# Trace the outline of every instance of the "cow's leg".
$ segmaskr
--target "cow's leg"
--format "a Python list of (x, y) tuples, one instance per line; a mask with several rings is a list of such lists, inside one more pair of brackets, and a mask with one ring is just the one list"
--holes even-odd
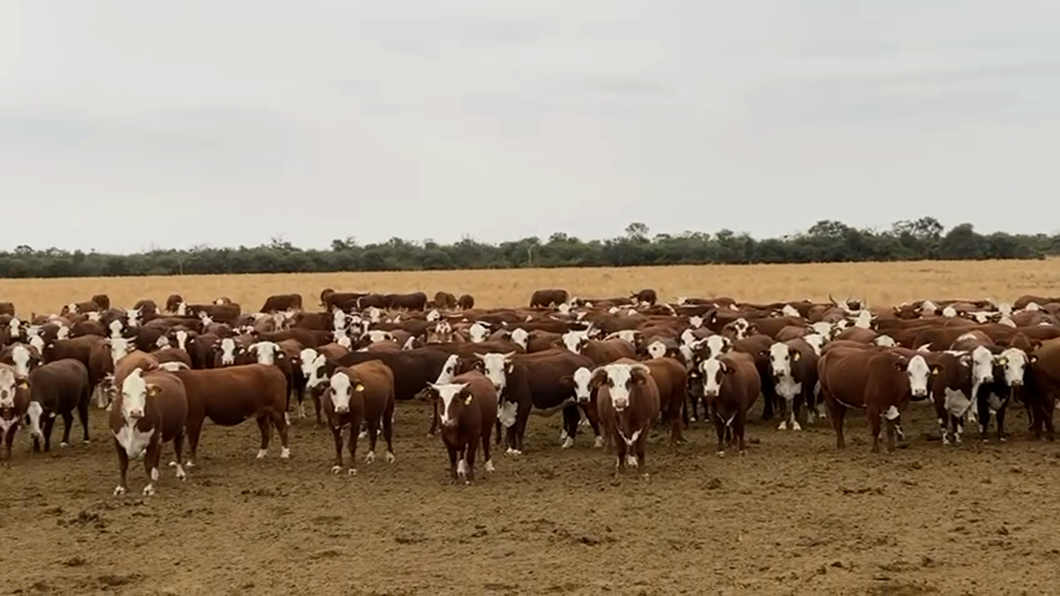
[(491, 457), (490, 444), (490, 433), (492, 429), (492, 425), (485, 425), (481, 438), (481, 442), (483, 451), (483, 455), (485, 462), (485, 469), (487, 473), (493, 473), (495, 470)]
[(1008, 403), (1007, 401), (1001, 404), (996, 414), (997, 438), (999, 442), (1006, 442), (1006, 437), (1004, 431), (1004, 421)]
[(0, 451), (0, 460), (6, 460), (11, 458), (13, 441), (16, 433), (17, 424), (7, 429), (4, 433), (2, 448)]
[(627, 466), (627, 446), (624, 439), (615, 431), (613, 438), (616, 449), (617, 459), (617, 463), (616, 476), (624, 473)]
[(566, 449), (574, 446), (577, 429), (580, 419), (580, 412), (577, 406), (570, 406), (563, 409), (562, 413), (564, 433), (561, 448)]
[(387, 447), (386, 459), (387, 463), (394, 463), (396, 459), (394, 452), (392, 443), (393, 437), (394, 410), (395, 406), (393, 401), (390, 401), (384, 411), (382, 423), (383, 437)]
[(739, 455), (746, 455), (747, 450), (746, 447), (745, 435), (746, 425), (746, 409), (741, 409), (736, 415), (732, 423), (734, 426), (734, 433), (737, 444)]
[(870, 433), (872, 438), (872, 453), (879, 453), (880, 449), (879, 445), (882, 428), (882, 414), (877, 408), (870, 405), (866, 409), (866, 413), (868, 420)]
[(72, 428), (74, 415), (72, 411), (68, 411), (63, 413), (62, 412), (63, 426), (63, 436), (59, 447), (68, 447), (70, 434)]
[(837, 449), (845, 449), (845, 441), (843, 429), (844, 421), (846, 412), (846, 408), (836, 400), (830, 396), (825, 399), (828, 409), (828, 414), (832, 421), (833, 427), (836, 433), (836, 443)]
[(683, 428), (682, 424), (681, 413), (682, 406), (687, 402), (683, 391), (677, 396), (670, 399), (669, 418), (671, 433), (671, 443), (676, 444), (682, 444), (686, 442), (682, 432)]
[(717, 445), (716, 454), (720, 457), (724, 456), (725, 446), (725, 441), (727, 426), (721, 416), (716, 411), (712, 416), (715, 426), (717, 437)]
[(48, 415), (43, 418), (42, 422), (43, 444), (43, 448), (44, 452), (50, 452), (50, 439), (54, 425), (55, 419), (53, 415)]
[(350, 417), (350, 429), (349, 448), (350, 462), (348, 472), (349, 475), (354, 475), (357, 473), (356, 466), (356, 452), (360, 435), (357, 429), (361, 427), (363, 420), (361, 416), (351, 412)]
[(332, 425), (331, 428), (333, 435), (335, 450), (335, 462), (331, 469), (332, 474), (338, 474), (341, 472), (343, 465), (343, 443), (342, 424), (336, 425)]
[(271, 417), (272, 423), (276, 430), (280, 440), (281, 446), (281, 450), (280, 459), (289, 459), (290, 455), (289, 442), (289, 426), (286, 412), (272, 412)]
[(592, 402), (585, 404), (579, 408), (584, 412), (586, 420), (587, 420), (594, 434), (594, 448), (601, 448), (604, 444), (604, 437), (601, 431), (601, 427), (600, 423), (598, 410)]
[[(439, 422), (438, 407), (438, 400), (433, 398), (432, 403), (432, 417), (431, 426), (428, 433), (428, 437), (433, 437), (436, 433)], [(498, 440), (500, 435), (498, 434)], [(499, 428), (499, 421), (498, 426)]]
[(777, 400), (777, 412), (780, 422), (777, 428), (779, 430), (786, 430), (789, 424), (788, 415), (788, 411), (793, 409), (791, 406), (791, 401), (788, 397), (784, 396)]
[(475, 481), (474, 470), (474, 466), (476, 454), (478, 446), (478, 442), (473, 439), (468, 442), (465, 458), (467, 463), (467, 469), (466, 484), (470, 484)]
[(158, 468), (162, 447), (160, 434), (162, 429), (158, 429), (148, 446), (146, 452), (144, 459), (144, 465), (145, 473), (149, 479), (142, 491), (143, 496), (150, 496), (155, 494), (154, 482), (158, 481), (159, 477), (159, 470)]
[(369, 450), (365, 458), (365, 463), (368, 464), (374, 463), (376, 447), (381, 424), (381, 420), (372, 415), (367, 420), (368, 434)]
[(322, 416), (322, 406), (321, 397), (318, 391), (314, 390), (311, 393), (314, 404), (315, 411), (316, 425), (319, 427), (323, 426), (324, 424)]
[(183, 428), (174, 438), (173, 443), (176, 466), (175, 476), (182, 481), (186, 480), (186, 473), (184, 468), (183, 451), (184, 436), (185, 432)]
[(194, 467), (197, 460), (197, 450), (200, 440), (204, 419), (188, 420), (185, 429), (187, 435), (189, 447), (189, 455), (186, 466), (188, 468)]
[(456, 462), (455, 475), (454, 480), (458, 482), (463, 479), (466, 483), (467, 471), (466, 450), (467, 446), (463, 445), (455, 450)]
[(256, 457), (258, 459), (262, 459), (266, 457), (271, 437), (271, 429), (269, 416), (266, 414), (262, 414), (257, 418), (257, 422), (261, 438), (260, 443), (260, 447)]
[(118, 457), (119, 469), (119, 473), (120, 477), (118, 486), (114, 490), (114, 496), (120, 496), (125, 495), (127, 491), (127, 474), (129, 463), (129, 457), (124, 447), (115, 439), (114, 443)]

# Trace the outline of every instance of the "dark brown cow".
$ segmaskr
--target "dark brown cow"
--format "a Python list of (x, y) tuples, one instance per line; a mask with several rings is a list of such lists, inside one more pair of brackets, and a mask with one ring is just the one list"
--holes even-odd
[(171, 313), (175, 313), (179, 307), (184, 301), (181, 295), (177, 294), (171, 294), (167, 299), (164, 306), (165, 311)]
[(90, 301), (96, 304), (99, 310), (105, 311), (111, 309), (111, 300), (107, 294), (98, 294), (91, 297)]
[(493, 473), (494, 467), (490, 453), (490, 439), (498, 411), (497, 393), (490, 381), (477, 371), (471, 371), (454, 377), (449, 384), (428, 384), (428, 397), (437, 403), (440, 419), (440, 433), (447, 450), (450, 463), (450, 478), (455, 482), (462, 478), (467, 485), (475, 480), (474, 465), (478, 446), (481, 441), (486, 472)]
[(301, 294), (295, 293), (290, 294), (274, 295), (268, 297), (259, 312), (266, 313), (272, 313), (289, 310), (301, 310), (303, 302)]
[(68, 446), (75, 408), (83, 430), (83, 443), (89, 443), (88, 414), (91, 389), (87, 367), (78, 360), (66, 358), (43, 365), (31, 372), (28, 378), (31, 396), (27, 409), (28, 429), (33, 440), (33, 451), (40, 451), (42, 438), (44, 452), (50, 451), (50, 438), (56, 416), (61, 416), (65, 425), (60, 447)]
[(344, 427), (349, 426), (350, 475), (356, 474), (356, 451), (359, 431), (363, 421), (367, 426), (370, 447), (364, 463), (369, 464), (374, 463), (376, 446), (380, 426), (387, 446), (386, 461), (392, 464), (395, 460), (392, 444), (394, 408), (394, 376), (389, 367), (377, 360), (362, 363), (349, 367), (338, 367), (332, 374), (327, 388), (324, 392), (323, 408), (334, 437), (336, 459), (331, 471), (337, 475), (343, 468), (342, 448)]
[(475, 304), (475, 300), (473, 296), (469, 294), (462, 294), (457, 301), (457, 305), (459, 309), (464, 310), (469, 310), (473, 309)]
[(1032, 355), (1034, 361), (1031, 365), (1031, 372), (1026, 376), (1030, 382), (1024, 392), (1031, 415), (1030, 430), (1035, 439), (1040, 440), (1044, 432), (1047, 441), (1055, 441), (1055, 431), (1053, 417), (1055, 407), (1060, 396), (1060, 339), (1044, 341)]
[(822, 397), (828, 408), (837, 437), (837, 448), (844, 449), (843, 424), (847, 408), (866, 409), (873, 443), (872, 451), (878, 454), (882, 418), (887, 419), (888, 451), (894, 451), (895, 435), (903, 436), (900, 425), (900, 415), (912, 399), (927, 397), (932, 377), (941, 372), (938, 364), (930, 365), (922, 353), (909, 357), (891, 349), (876, 350), (861, 348), (838, 347), (824, 352), (818, 363), (818, 371)]
[(8, 302), (0, 302), (0, 315), (4, 315), (15, 316), (16, 312), (15, 306), (12, 302)]
[(632, 359), (625, 358), (593, 370), (590, 377), (590, 387), (596, 390), (596, 399), (599, 419), (611, 442), (616, 446), (617, 462), (616, 476), (624, 472), (628, 465), (645, 469), (646, 465), (645, 448), (650, 427), (660, 412), (660, 402), (659, 391), (648, 367)]
[(120, 482), (113, 492), (117, 497), (127, 493), (127, 471), (130, 458), (134, 458), (145, 452), (144, 465), (148, 481), (141, 493), (146, 496), (155, 494), (154, 483), (158, 480), (162, 445), (172, 440), (174, 446), (177, 479), (185, 480), (182, 451), (188, 405), (184, 384), (171, 373), (164, 371), (145, 372), (137, 368), (125, 377), (115, 398), (108, 420), (109, 427), (115, 439), (115, 445), (119, 461)]
[(26, 413), (30, 399), (30, 388), (25, 377), (17, 373), (14, 367), (4, 364), (0, 364), (0, 440), (0, 460), (10, 459), (13, 441)]
[(320, 302), (325, 311), (330, 311), (334, 308), (338, 308), (343, 311), (348, 312), (358, 307), (358, 299), (369, 294), (366, 292), (336, 292), (330, 288), (325, 288), (320, 295)]
[(637, 303), (644, 304), (651, 306), (655, 305), (657, 301), (657, 292), (653, 289), (643, 289), (636, 292), (630, 292), (631, 296)]
[(443, 291), (437, 291), (431, 304), (432, 304), (434, 308), (449, 310), (457, 308), (457, 300), (455, 295), (451, 293)]
[(568, 302), (570, 296), (567, 290), (563, 289), (540, 289), (533, 292), (529, 302), (530, 308), (541, 307), (550, 307)]
[(188, 401), (187, 430), (190, 451), (188, 461), (190, 467), (197, 460), (197, 450), (203, 423), (206, 417), (219, 426), (235, 426), (252, 417), (257, 419), (262, 441), (256, 458), (260, 459), (266, 456), (271, 437), (270, 423), (278, 432), (281, 443), (281, 459), (289, 459), (286, 384), (283, 373), (273, 366), (258, 364), (248, 364), (216, 369), (200, 370), (183, 370), (172, 373), (185, 383)]
[(808, 413), (813, 411), (815, 386), (817, 382), (817, 364), (818, 358), (813, 347), (801, 337), (783, 342), (778, 342), (771, 345), (766, 355), (769, 359), (771, 373), (777, 395), (785, 400), (781, 403), (789, 413), (789, 418), (781, 421), (778, 430), (784, 430), (790, 427), (794, 431), (800, 431), (801, 408), (805, 406)]
[(707, 410), (712, 414), (718, 439), (717, 454), (723, 457), (727, 437), (734, 439), (741, 455), (746, 454), (745, 430), (747, 414), (753, 405), (761, 389), (761, 378), (758, 371), (754, 356), (741, 352), (731, 351), (724, 354), (704, 360), (699, 364)]
[(385, 304), (386, 308), (395, 310), (418, 311), (424, 311), (427, 305), (428, 299), (426, 294), (422, 292), (415, 292), (404, 294), (388, 294), (384, 296)]

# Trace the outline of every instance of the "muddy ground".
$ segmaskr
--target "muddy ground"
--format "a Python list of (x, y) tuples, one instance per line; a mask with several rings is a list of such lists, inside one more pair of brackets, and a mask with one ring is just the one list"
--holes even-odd
[(930, 436), (936, 430), (926, 405), (914, 404), (905, 423), (911, 445), (890, 455), (871, 456), (863, 417), (848, 422), (848, 451), (836, 453), (832, 430), (822, 423), (795, 434), (758, 421), (749, 431), (755, 442), (746, 457), (714, 455), (713, 430), (694, 424), (689, 444), (673, 448), (656, 432), (648, 449), (649, 481), (633, 475), (615, 483), (612, 457), (592, 447), (591, 435), (569, 451), (557, 446), (559, 419), (532, 419), (526, 454), (517, 461), (500, 454), (495, 474), (470, 487), (449, 485), (442, 442), (427, 438), (427, 405), (403, 402), (398, 409), (395, 464), (359, 465), (359, 476), (331, 476), (331, 433), (295, 418), (291, 461), (255, 459), (257, 427), (251, 422), (234, 429), (207, 426), (198, 466), (182, 484), (165, 468), (157, 496), (141, 498), (142, 467), (131, 469), (129, 497), (110, 496), (117, 480), (116, 457), (100, 410), (92, 411), (93, 442), (42, 455), (30, 455), (27, 436), (19, 436), (12, 465), (0, 468), (0, 589), (3, 593), (254, 594), (784, 594), (1057, 593), (1060, 547), (1055, 521), (1060, 519), (1060, 445), (1029, 442), (1022, 412), (1009, 418), (1014, 437), (1006, 444), (967, 442), (959, 448), (945, 448)]

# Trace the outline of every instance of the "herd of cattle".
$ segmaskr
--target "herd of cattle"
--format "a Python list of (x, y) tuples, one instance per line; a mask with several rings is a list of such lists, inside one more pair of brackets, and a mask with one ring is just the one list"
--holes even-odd
[[(162, 307), (143, 299), (129, 309), (113, 307), (105, 294), (64, 306), (59, 313), (21, 318), (12, 304), (0, 302), (0, 458), (10, 458), (16, 431), (25, 426), (35, 450), (49, 451), (55, 418), (63, 418), (62, 446), (68, 445), (75, 411), (87, 443), (90, 402), (107, 411), (121, 473), (115, 495), (126, 493), (129, 458), (143, 457), (148, 481), (142, 493), (154, 494), (163, 443), (172, 442), (178, 479), (194, 464), (204, 421), (230, 427), (255, 417), (262, 435), (257, 458), (266, 457), (274, 428), (280, 438), (282, 458), (289, 458), (289, 410), (305, 417), (304, 397), (313, 399), (316, 423), (331, 428), (335, 443), (334, 473), (356, 473), (358, 438), (368, 435), (367, 463), (373, 463), (381, 430), (389, 463), (395, 460), (392, 438), (395, 401), (426, 399), (434, 406), (430, 434), (440, 434), (448, 453), (452, 480), (473, 481), (479, 444), (486, 472), (493, 471), (491, 437), (511, 455), (521, 455), (529, 416), (562, 413), (561, 448), (574, 446), (583, 413), (599, 447), (613, 444), (618, 475), (629, 466), (644, 468), (647, 436), (653, 423), (665, 425), (675, 443), (697, 416), (714, 423), (719, 457), (731, 445), (744, 454), (746, 416), (761, 394), (764, 420), (779, 416), (779, 430), (797, 430), (819, 418), (831, 419), (839, 449), (844, 447), (843, 421), (848, 408), (866, 410), (874, 453), (886, 424), (888, 451), (902, 435), (901, 416), (911, 402), (924, 401), (932, 405), (944, 444), (960, 443), (966, 421), (977, 423), (982, 441), (993, 416), (998, 440), (1005, 441), (1004, 415), (1011, 400), (1025, 406), (1033, 437), (1054, 440), (1053, 413), (1060, 384), (1060, 298), (1023, 296), (1010, 305), (989, 301), (925, 300), (884, 308), (870, 307), (858, 299), (747, 304), (728, 298), (680, 298), (673, 304), (659, 303), (653, 289), (618, 298), (582, 299), (560, 289), (536, 290), (527, 308), (475, 309), (472, 296), (350, 292), (323, 290), (320, 310), (304, 310), (300, 294), (271, 296), (257, 312), (248, 313), (226, 298), (193, 305), (173, 294)], [(348, 429), (348, 460), (344, 463), (344, 429)]]

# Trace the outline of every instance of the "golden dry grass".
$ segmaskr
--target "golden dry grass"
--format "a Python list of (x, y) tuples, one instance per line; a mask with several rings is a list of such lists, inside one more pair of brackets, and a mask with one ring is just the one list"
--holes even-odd
[(129, 306), (141, 298), (153, 298), (161, 304), (170, 293), (181, 293), (188, 302), (206, 302), (223, 295), (241, 304), (245, 310), (259, 308), (269, 294), (301, 292), (309, 310), (317, 303), (320, 290), (329, 286), (339, 291), (360, 289), (384, 292), (424, 291), (430, 295), (439, 290), (472, 294), (480, 307), (525, 305), (534, 289), (560, 286), (582, 297), (626, 296), (627, 291), (650, 287), (657, 290), (661, 300), (673, 300), (678, 296), (728, 295), (747, 302), (809, 298), (823, 301), (831, 291), (838, 299), (849, 294), (867, 299), (870, 304), (892, 304), (924, 297), (1011, 300), (1024, 293), (1052, 294), (1060, 287), (1060, 258), (1041, 261), (919, 262), (883, 263), (727, 266), (677, 266), (630, 268), (600, 268), (299, 274), (0, 280), (0, 301), (13, 301), (20, 313), (55, 312), (71, 300), (86, 300), (94, 293), (107, 293), (115, 306)]

